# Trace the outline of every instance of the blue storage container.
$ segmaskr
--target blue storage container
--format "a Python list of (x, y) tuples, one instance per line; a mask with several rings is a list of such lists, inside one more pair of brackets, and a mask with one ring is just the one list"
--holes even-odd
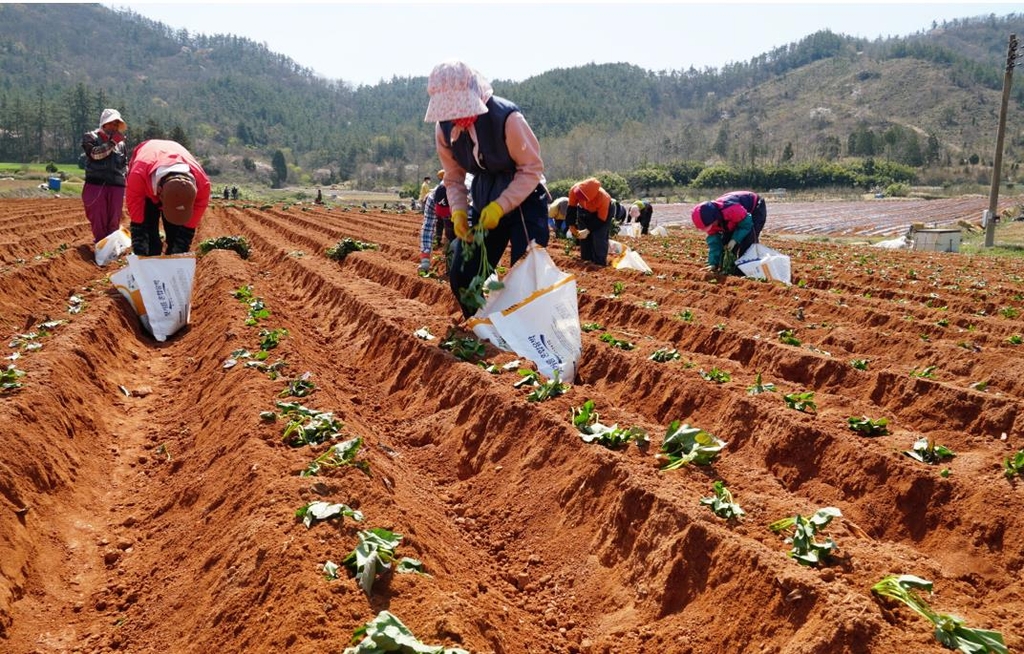
[(60, 191), (61, 185), (61, 179), (58, 177), (48, 177), (48, 186), (49, 190)]

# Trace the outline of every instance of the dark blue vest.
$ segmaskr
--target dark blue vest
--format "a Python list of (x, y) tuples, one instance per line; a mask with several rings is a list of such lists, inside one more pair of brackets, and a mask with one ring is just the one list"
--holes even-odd
[[(516, 163), (508, 151), (505, 136), (505, 123), (510, 115), (520, 110), (514, 103), (497, 96), (493, 96), (487, 101), (488, 112), (479, 116), (475, 124), (479, 162), (473, 155), (473, 142), (466, 130), (452, 143), (451, 136), (454, 125), (453, 121), (442, 121), (440, 125), (445, 142), (451, 147), (453, 155), (464, 170), (473, 175), (469, 196), (477, 213), (490, 202), (496, 200), (511, 182), (516, 171)], [(530, 217), (538, 217), (546, 223), (547, 207), (547, 193), (542, 184), (519, 206)]]

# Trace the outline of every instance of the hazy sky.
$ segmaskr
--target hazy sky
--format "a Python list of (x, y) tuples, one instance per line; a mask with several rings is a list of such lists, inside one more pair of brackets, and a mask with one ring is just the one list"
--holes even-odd
[[(547, 3), (525, 0), (514, 4), (494, 2), (393, 2), (381, 0), (374, 3), (338, 2), (307, 3), (255, 2), (233, 3), (131, 3), (132, 11), (174, 27), (205, 34), (235, 34), (256, 41), (329, 79), (369, 85), (394, 77), (427, 76), (435, 63), (453, 58), (467, 62), (489, 78), (518, 81), (549, 70), (592, 63), (627, 62), (652, 71), (718, 68), (729, 62), (743, 61), (827, 28), (839, 34), (869, 38), (906, 35), (930, 28), (933, 21), (988, 15), (1003, 16), (1021, 11), (1021, 3), (918, 2), (889, 4), (884, 2), (840, 3), (661, 2), (655, 3), (596, 2)], [(103, 3), (114, 8), (126, 7), (126, 3)]]

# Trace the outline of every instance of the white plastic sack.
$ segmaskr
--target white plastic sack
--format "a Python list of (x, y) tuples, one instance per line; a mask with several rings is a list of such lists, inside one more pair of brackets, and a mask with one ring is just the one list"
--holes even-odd
[(791, 285), (791, 264), (790, 257), (759, 243), (753, 243), (736, 261), (736, 266), (742, 271), (745, 276), (773, 281), (780, 281), (787, 285)]
[(619, 234), (628, 237), (637, 238), (641, 236), (641, 232), (642, 226), (638, 223), (625, 223), (620, 226)]
[(187, 324), (190, 318), (191, 298), (195, 274), (196, 261), (194, 253), (140, 258), (134, 254), (127, 257), (128, 265), (110, 276), (111, 282), (133, 306), (144, 328), (152, 334), (156, 340), (162, 342)]
[(621, 242), (614, 240), (609, 240), (608, 254), (614, 256), (623, 254), (627, 248)]
[(582, 343), (575, 276), (557, 269), (546, 249), (532, 242), (526, 253), (501, 280), (505, 287), (490, 294), (485, 305), (467, 323), (477, 337), (489, 341), (503, 350), (512, 351), (536, 364), (539, 373), (550, 379), (557, 372), (561, 381), (571, 383), (575, 376), (582, 350)]
[(656, 236), (668, 236), (668, 231), (666, 227), (662, 225), (658, 225), (650, 229), (649, 234)]
[(626, 247), (624, 252), (617, 256), (613, 256), (610, 261), (613, 268), (618, 269), (628, 269), (637, 270), (649, 274), (653, 272), (651, 268), (647, 265), (638, 252), (630, 248)]
[(120, 228), (95, 244), (95, 261), (98, 266), (104, 266), (108, 263), (115, 260), (132, 247), (130, 232), (125, 228)]
[(914, 245), (914, 241), (905, 236), (901, 236), (896, 238), (888, 240), (884, 240), (874, 244), (873, 247), (888, 249), (912, 249)]

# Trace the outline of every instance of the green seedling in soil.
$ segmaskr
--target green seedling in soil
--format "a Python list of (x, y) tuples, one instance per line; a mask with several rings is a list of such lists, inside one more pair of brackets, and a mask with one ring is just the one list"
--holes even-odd
[(850, 429), (865, 436), (877, 436), (886, 435), (889, 433), (887, 428), (888, 420), (884, 418), (873, 420), (865, 416), (857, 417), (848, 417), (848, 424)]
[(792, 548), (787, 554), (798, 561), (801, 565), (816, 566), (820, 563), (827, 563), (837, 549), (837, 544), (828, 536), (823, 544), (816, 541), (815, 536), (829, 524), (833, 518), (842, 516), (839, 509), (832, 507), (825, 507), (817, 511), (809, 518), (799, 515), (779, 520), (770, 524), (768, 529), (777, 533), (794, 527), (794, 532), (792, 536), (786, 538), (785, 542), (792, 544)]
[(164, 456), (168, 462), (172, 460), (172, 456), (167, 445), (165, 443), (158, 446), (154, 449), (154, 454), (160, 456)]
[(13, 393), (21, 389), (22, 383), (17, 380), (24, 376), (25, 372), (16, 368), (13, 364), (9, 364), (6, 369), (0, 370), (0, 395)]
[(659, 306), (658, 302), (651, 300), (640, 302), (636, 305), (642, 308), (650, 310), (656, 310)]
[(231, 250), (237, 252), (242, 259), (248, 259), (250, 252), (250, 248), (248, 243), (244, 236), (224, 236), (201, 241), (197, 247), (197, 251), (200, 255), (204, 255), (215, 249)]
[(631, 350), (635, 347), (633, 343), (628, 341), (617, 339), (611, 334), (606, 332), (599, 337), (600, 341), (610, 344), (612, 347), (625, 350)]
[(850, 361), (851, 366), (856, 369), (864, 371), (868, 370), (869, 363), (869, 359), (854, 359)]
[(734, 503), (734, 499), (731, 493), (726, 487), (722, 481), (714, 481), (713, 486), (714, 496), (700, 499), (700, 505), (710, 507), (715, 515), (724, 519), (729, 520), (739, 519), (745, 515), (745, 512), (738, 504)]
[(311, 374), (309, 371), (297, 378), (289, 381), (284, 389), (279, 393), (279, 397), (305, 397), (315, 390), (315, 383), (310, 380)]
[(968, 654), (1009, 654), (1001, 632), (991, 630), (967, 628), (963, 619), (956, 616), (936, 613), (916, 591), (921, 590), (931, 593), (933, 586), (932, 582), (913, 575), (889, 575), (870, 588), (874, 594), (901, 602), (932, 623), (934, 636), (945, 648)]
[(266, 329), (261, 329), (259, 333), (260, 343), (261, 350), (266, 351), (275, 348), (279, 345), (281, 338), (282, 338), (288, 335), (288, 330), (284, 328), (278, 328), (270, 330)]
[(919, 371), (915, 368), (909, 373), (911, 377), (918, 378), (934, 379), (934, 375), (933, 373), (937, 366), (934, 365), (930, 366), (926, 366), (923, 370)]
[(918, 461), (931, 465), (936, 465), (946, 459), (951, 458), (956, 456), (955, 452), (944, 446), (935, 444), (934, 441), (925, 436), (913, 443), (912, 449), (903, 453)]
[(365, 474), (370, 475), (368, 461), (355, 459), (362, 446), (363, 440), (360, 436), (330, 446), (326, 451), (318, 456), (300, 473), (300, 477), (317, 476), (323, 468), (336, 468), (346, 466), (352, 466), (362, 470)]
[(289, 420), (284, 430), (282, 438), (285, 442), (294, 447), (317, 444), (340, 437), (343, 424), (334, 418), (333, 413), (316, 411), (297, 403), (276, 402), (282, 417)]
[(989, 382), (985, 380), (982, 381), (974, 382), (969, 385), (971, 389), (983, 392), (988, 388)]
[(632, 441), (636, 441), (640, 445), (646, 444), (648, 440), (646, 431), (639, 427), (621, 428), (616, 424), (611, 427), (601, 424), (592, 400), (588, 400), (580, 407), (571, 409), (570, 413), (574, 426), (580, 431), (581, 439), (588, 443), (597, 443), (611, 449), (616, 449), (627, 444)]
[(721, 384), (731, 381), (731, 375), (727, 371), (721, 370), (714, 366), (710, 371), (706, 372), (702, 370), (699, 371), (699, 375), (705, 380)]
[(255, 355), (257, 360), (251, 361), (247, 361), (244, 365), (245, 368), (253, 368), (258, 370), (267, 374), (268, 378), (275, 381), (280, 375), (282, 370), (288, 365), (286, 361), (280, 360), (272, 364), (268, 364), (264, 362), (268, 355), (267, 351), (261, 351)]
[(656, 457), (660, 461), (666, 461), (661, 470), (673, 470), (688, 464), (707, 465), (711, 463), (725, 446), (725, 442), (696, 427), (691, 427), (687, 424), (682, 424), (676, 420), (669, 425), (660, 452)]
[[(403, 539), (403, 535), (380, 528), (374, 528), (357, 533), (359, 542), (355, 549), (341, 562), (358, 581), (359, 584), (368, 597), (371, 593), (373, 584), (377, 576), (391, 569), (391, 565), (395, 560), (395, 550)], [(410, 566), (400, 566), (405, 571), (409, 571)], [(412, 560), (417, 565), (418, 561)]]
[(694, 313), (690, 310), (685, 310), (677, 314), (677, 317), (685, 322), (689, 323), (694, 320)]
[(779, 330), (778, 335), (779, 341), (785, 344), (796, 346), (801, 346), (801, 341), (794, 336), (794, 331), (790, 329)]
[(330, 503), (322, 501), (314, 501), (303, 506), (296, 510), (295, 515), (309, 530), (315, 521), (324, 521), (336, 518), (341, 518), (347, 516), (358, 522), (363, 521), (363, 514), (359, 511), (355, 510), (344, 504), (336, 503)]
[(936, 322), (936, 325), (940, 327), (947, 327), (949, 324), (949, 320), (945, 318), (943, 318)]
[(605, 328), (602, 325), (596, 322), (590, 322), (584, 323), (581, 327), (582, 331), (587, 332), (602, 330)]
[(513, 384), (514, 388), (520, 388), (524, 386), (532, 386), (534, 389), (527, 396), (527, 401), (534, 402), (542, 402), (562, 395), (568, 390), (569, 385), (559, 382), (560, 373), (556, 370), (552, 379), (546, 382), (542, 381), (540, 376), (536, 371), (521, 369), (518, 373), (523, 377)]
[(612, 296), (617, 297), (623, 293), (624, 289), (624, 283), (617, 281), (612, 284)]
[(1012, 345), (1021, 345), (1024, 341), (1024, 337), (1018, 334), (1014, 334), (1007, 338), (1007, 342)]
[(346, 237), (337, 243), (335, 246), (327, 248), (326, 253), (327, 258), (341, 262), (352, 252), (370, 250), (378, 250), (379, 246), (376, 244), (365, 242)]
[(473, 336), (459, 337), (455, 328), (450, 328), (444, 340), (440, 344), (440, 348), (451, 352), (457, 358), (464, 361), (472, 361), (485, 356), (486, 352), (484, 344)]
[(240, 301), (247, 303), (255, 299), (251, 285), (244, 285), (232, 292), (232, 296)]
[(407, 654), (470, 654), (464, 649), (426, 645), (419, 641), (409, 629), (395, 616), (383, 609), (375, 618), (355, 631), (351, 640), (353, 646), (345, 649), (343, 654), (382, 654), (386, 652), (395, 652)]
[(1008, 307), (1003, 308), (999, 310), (1000, 315), (1008, 319), (1015, 319), (1020, 315), (1020, 311), (1014, 307)]
[(654, 351), (649, 358), (656, 362), (663, 363), (682, 358), (677, 349), (670, 349), (661, 348)]
[(747, 387), (747, 391), (749, 395), (758, 395), (767, 392), (775, 392), (777, 389), (773, 383), (763, 383), (761, 373), (756, 373), (755, 383), (751, 386)]
[(1005, 458), (1003, 464), (1004, 470), (1004, 474), (1009, 480), (1024, 474), (1024, 450), (1020, 450), (1012, 457)]
[(806, 413), (816, 413), (816, 404), (814, 401), (814, 392), (809, 391), (800, 393), (792, 393), (784, 395), (784, 400), (789, 408)]

